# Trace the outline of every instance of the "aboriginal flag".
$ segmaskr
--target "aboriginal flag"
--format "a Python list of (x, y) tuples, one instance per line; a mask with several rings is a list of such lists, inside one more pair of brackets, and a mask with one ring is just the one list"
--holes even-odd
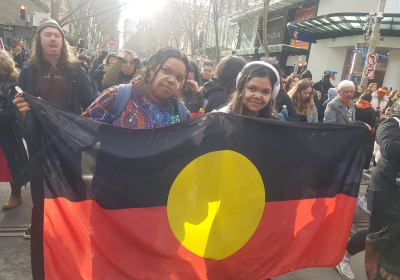
[(171, 126), (152, 130), (130, 130), (99, 123), (70, 113), (42, 100), (28, 95), (33, 112), (27, 119), (31, 135), (29, 139), (31, 184), (34, 205), (32, 223), (32, 266), (34, 279), (194, 279), (227, 279), (254, 280), (275, 277), (300, 268), (334, 266), (342, 260), (350, 231), (368, 142), (368, 129), (362, 124), (337, 125), (295, 123), (244, 117), (219, 113), (206, 114)]

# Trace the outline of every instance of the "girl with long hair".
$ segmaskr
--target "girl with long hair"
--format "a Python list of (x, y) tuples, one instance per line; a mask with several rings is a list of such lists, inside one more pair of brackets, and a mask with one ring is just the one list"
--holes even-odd
[(292, 99), (301, 122), (318, 122), (318, 114), (317, 110), (312, 94), (312, 82), (306, 79), (303, 79), (292, 88), (288, 93), (291, 98)]
[(246, 65), (238, 75), (236, 81), (236, 91), (233, 93), (229, 102), (226, 106), (218, 111), (232, 114), (253, 117), (258, 117), (262, 118), (273, 119), (272, 113), (273, 109), (273, 103), (280, 89), (280, 78), (276, 69), (271, 65), (265, 62), (259, 61), (255, 61)]

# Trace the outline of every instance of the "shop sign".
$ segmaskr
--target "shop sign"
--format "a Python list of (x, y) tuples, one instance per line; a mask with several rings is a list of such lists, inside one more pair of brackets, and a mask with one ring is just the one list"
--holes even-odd
[[(316, 11), (316, 7), (311, 7), (313, 8), (306, 9), (296, 12), (295, 19), (295, 21), (307, 19), (315, 17)], [(292, 40), (291, 41), (291, 45), (297, 47), (305, 49), (307, 49), (309, 48), (309, 44), (310, 43), (299, 40), (294, 39)]]
[(14, 29), (13, 26), (5, 25), (0, 24), (0, 30), (11, 31), (15, 30)]

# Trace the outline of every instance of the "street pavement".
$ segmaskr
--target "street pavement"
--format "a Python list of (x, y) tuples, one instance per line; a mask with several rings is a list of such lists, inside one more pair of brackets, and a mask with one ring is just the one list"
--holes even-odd
[[(29, 186), (28, 184), (27, 189), (23, 188), (22, 193), (24, 203), (11, 210), (0, 210), (0, 280), (31, 280), (30, 247), (30, 241), (23, 238), (23, 232), (30, 223), (32, 205)], [(323, 279), (336, 280), (344, 279), (338, 273), (333, 266), (328, 268), (310, 268), (298, 270), (273, 279), (278, 280), (319, 280)], [(364, 252), (362, 252), (352, 258), (352, 268), (357, 280), (367, 280), (364, 268)], [(364, 228), (368, 227), (369, 216), (359, 209), (356, 209), (353, 222), (352, 234)], [(8, 184), (0, 183), (0, 206), (9, 198), (10, 192), (10, 188)], [(367, 187), (367, 180), (363, 179), (360, 189), (360, 194), (364, 193)]]

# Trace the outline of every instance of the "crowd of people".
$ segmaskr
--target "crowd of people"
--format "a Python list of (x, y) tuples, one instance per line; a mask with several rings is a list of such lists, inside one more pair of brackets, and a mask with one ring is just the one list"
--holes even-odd
[[(358, 233), (351, 238), (344, 259), (337, 267), (340, 274), (347, 279), (354, 279), (349, 258), (365, 248), (365, 240), (368, 234), (379, 230), (390, 222), (393, 232), (390, 242), (398, 251), (382, 251), (383, 275), (388, 279), (399, 279), (400, 273), (398, 263), (400, 256), (399, 203), (392, 203), (393, 198), (400, 196), (396, 182), (400, 167), (400, 119), (399, 104), (400, 92), (383, 87), (379, 88), (373, 83), (365, 90), (351, 81), (343, 80), (336, 86), (331, 84), (331, 73), (325, 70), (319, 82), (313, 83), (311, 71), (305, 70), (300, 74), (292, 73), (287, 77), (276, 60), (254, 61), (249, 63), (237, 56), (224, 57), (216, 66), (212, 61), (205, 61), (200, 69), (195, 61), (191, 61), (179, 51), (170, 47), (163, 48), (142, 63), (134, 51), (122, 49), (118, 54), (100, 51), (94, 60), (89, 58), (86, 50), (77, 50), (69, 45), (60, 26), (53, 19), (43, 19), (38, 26), (31, 54), (22, 47), (13, 57), (8, 51), (0, 50), (0, 131), (0, 182), (11, 182), (11, 194), (9, 199), (2, 207), (10, 210), (22, 203), (21, 189), (29, 180), (27, 169), (28, 155), (23, 144), (24, 138), (29, 153), (29, 135), (26, 129), (25, 115), (30, 109), (29, 103), (14, 89), (17, 85), (25, 92), (41, 98), (69, 111), (100, 122), (131, 129), (158, 128), (181, 122), (200, 113), (221, 112), (244, 116), (275, 120), (314, 123), (323, 122), (327, 123), (346, 124), (359, 121), (366, 124), (370, 131), (368, 153), (363, 172), (372, 172), (371, 184), (366, 197), (360, 198), (360, 207), (371, 215), (370, 229)], [(127, 94), (131, 96), (124, 102), (114, 102)], [(376, 169), (369, 167), (374, 153)], [(30, 238), (30, 227), (24, 236)], [(140, 112), (133, 116), (132, 111)]]

